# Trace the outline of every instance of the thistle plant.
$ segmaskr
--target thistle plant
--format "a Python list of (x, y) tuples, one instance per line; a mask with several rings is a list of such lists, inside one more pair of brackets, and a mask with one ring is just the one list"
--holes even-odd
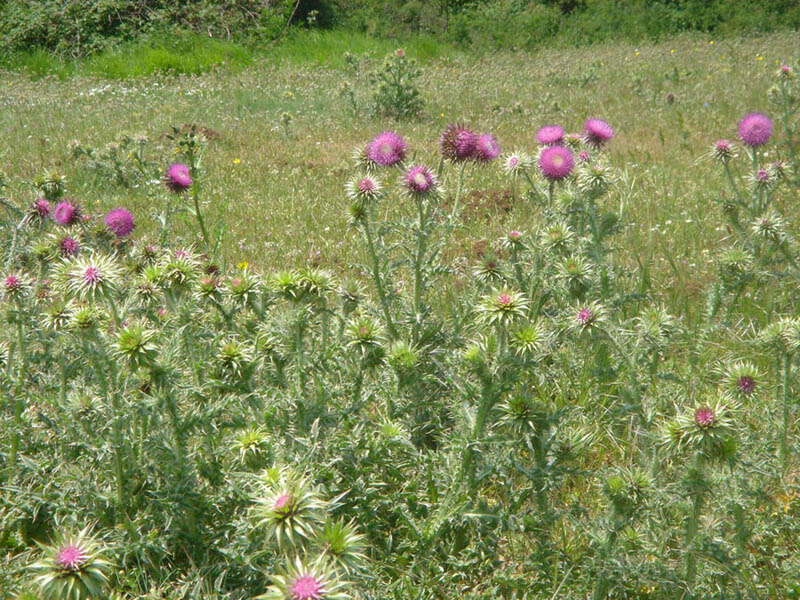
[(104, 555), (99, 543), (91, 537), (88, 527), (74, 535), (66, 534), (59, 534), (51, 545), (39, 545), (45, 557), (28, 567), (34, 575), (34, 582), (44, 600), (98, 600), (109, 597), (107, 591), (112, 564)]
[(422, 110), (424, 103), (419, 90), (417, 81), (423, 73), (416, 61), (408, 58), (403, 50), (399, 49), (387, 56), (381, 68), (370, 76), (370, 81), (373, 87), (372, 95), (374, 104), (374, 110), (378, 115), (400, 119), (409, 119), (417, 117)]
[(691, 509), (686, 521), (685, 540), (685, 581), (691, 593), (694, 588), (697, 571), (697, 541), (699, 521), (704, 504), (710, 492), (708, 466), (721, 462), (734, 463), (737, 438), (736, 418), (738, 405), (728, 394), (718, 393), (707, 396), (701, 403), (694, 406), (680, 408), (676, 417), (664, 424), (662, 432), (662, 444), (669, 454), (692, 459), (692, 466), (685, 471), (684, 483), (685, 489), (692, 502)]

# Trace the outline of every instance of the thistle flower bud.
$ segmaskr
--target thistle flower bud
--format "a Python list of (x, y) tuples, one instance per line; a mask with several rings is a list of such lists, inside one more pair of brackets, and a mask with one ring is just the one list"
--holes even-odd
[(304, 564), (298, 554), (293, 565), (289, 563), (282, 574), (271, 576), (273, 584), (264, 595), (260, 596), (255, 600), (348, 600), (350, 596), (343, 592), (344, 583), (338, 582), (330, 566), (321, 558), (311, 564)]
[(570, 226), (560, 221), (556, 221), (546, 225), (542, 229), (539, 234), (540, 242), (544, 250), (559, 255), (563, 255), (571, 250), (576, 236)]
[(556, 264), (556, 277), (564, 286), (571, 298), (582, 298), (590, 288), (593, 282), (593, 277), (594, 271), (592, 265), (580, 255), (572, 255), (563, 259)]
[(57, 276), (67, 294), (84, 300), (102, 297), (108, 298), (116, 289), (121, 277), (121, 269), (113, 258), (98, 254), (93, 254), (74, 260), (64, 260)]
[(528, 302), (522, 293), (506, 288), (496, 290), (482, 298), (478, 308), (479, 312), (479, 318), (488, 325), (496, 325), (507, 326), (520, 319), (524, 318), (529, 306)]
[(788, 240), (788, 236), (781, 216), (774, 212), (771, 212), (756, 219), (751, 225), (751, 230), (753, 234), (762, 239), (777, 244), (781, 244)]
[(718, 260), (717, 268), (720, 278), (725, 286), (729, 288), (733, 287), (742, 283), (748, 278), (752, 276), (752, 270), (753, 260), (752, 255), (740, 248), (733, 247), (728, 249), (722, 253)]
[(240, 461), (253, 471), (263, 467), (269, 459), (271, 454), (268, 434), (260, 427), (251, 427), (245, 429), (237, 435), (233, 443), (233, 450), (238, 454)]
[(156, 331), (148, 330), (137, 324), (128, 324), (119, 331), (113, 344), (113, 354), (127, 362), (132, 370), (136, 371), (141, 367), (151, 365), (157, 356), (157, 346), (154, 341)]
[(600, 330), (606, 325), (607, 319), (607, 312), (605, 308), (597, 302), (592, 302), (587, 304), (580, 304), (573, 308), (568, 314), (568, 327), (580, 333), (586, 333)]
[(540, 354), (548, 344), (550, 339), (550, 335), (539, 321), (520, 326), (512, 331), (510, 337), (510, 344), (516, 355), (527, 360), (534, 360), (540, 358)]
[(305, 478), (297, 476), (287, 469), (280, 470), (271, 469), (266, 472), (265, 495), (255, 498), (254, 516), (257, 520), (257, 526), (264, 526), (267, 530), (267, 538), (274, 538), (280, 548), (291, 549), (304, 545), (315, 537), (321, 525), (327, 505)]
[(735, 438), (736, 434), (735, 417), (738, 406), (730, 395), (724, 393), (706, 397), (700, 404), (682, 409), (675, 419), (665, 424), (662, 430), (662, 442), (671, 452), (699, 451), (708, 459), (730, 459), (735, 448)]
[(3, 295), (6, 300), (18, 302), (27, 296), (31, 290), (32, 285), (28, 277), (22, 273), (11, 273), (4, 278), (3, 285)]
[(736, 148), (729, 140), (721, 139), (716, 141), (712, 148), (711, 155), (713, 159), (723, 163), (726, 163), (736, 157)]
[(769, 324), (759, 332), (756, 339), (759, 345), (769, 351), (785, 354), (792, 353), (797, 344), (793, 334), (800, 326), (798, 319), (783, 318)]
[(577, 179), (577, 186), (580, 191), (593, 198), (598, 198), (604, 195), (616, 179), (611, 168), (599, 163), (581, 163), (581, 167), (578, 172)]
[(530, 168), (533, 163), (533, 159), (527, 154), (523, 152), (514, 152), (505, 156), (503, 160), (503, 168), (507, 175), (513, 177), (517, 176), (527, 169)]
[(502, 270), (501, 263), (495, 254), (491, 252), (487, 252), (482, 258), (480, 264), (473, 269), (473, 274), (481, 281), (485, 283), (495, 283), (502, 282), (505, 278)]
[(419, 362), (418, 351), (413, 345), (405, 341), (397, 340), (390, 347), (387, 356), (387, 361), (398, 374), (405, 374), (413, 371)]

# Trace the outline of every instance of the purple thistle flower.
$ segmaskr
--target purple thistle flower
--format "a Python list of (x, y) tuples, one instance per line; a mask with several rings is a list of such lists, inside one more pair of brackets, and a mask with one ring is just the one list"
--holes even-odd
[(192, 185), (193, 181), (190, 175), (188, 166), (181, 163), (174, 163), (169, 166), (164, 181), (166, 186), (172, 191), (176, 193), (180, 193), (185, 191)]
[(752, 376), (745, 375), (736, 380), (736, 387), (742, 394), (747, 395), (751, 395), (755, 388), (755, 381)]
[(506, 293), (502, 293), (497, 296), (497, 304), (503, 307), (510, 305), (512, 303), (512, 299), (510, 295)]
[(123, 208), (117, 208), (110, 211), (105, 217), (104, 221), (109, 230), (119, 238), (127, 237), (134, 228), (134, 219), (132, 214), (127, 210)]
[(11, 294), (15, 293), (21, 289), (22, 283), (20, 279), (15, 275), (12, 274), (7, 276), (4, 282), (4, 286), (6, 293)]
[(759, 169), (756, 173), (755, 177), (757, 181), (762, 182), (768, 182), (770, 178), (768, 171), (764, 169)]
[(298, 577), (293, 581), (289, 587), (293, 600), (320, 600), (323, 596), (323, 583), (309, 573)]
[(481, 162), (489, 162), (497, 158), (500, 153), (500, 147), (495, 137), (490, 134), (481, 134), (476, 141), (474, 153), (474, 160)]
[(83, 549), (74, 545), (70, 545), (59, 549), (58, 553), (55, 560), (57, 566), (64, 569), (75, 571), (79, 570), (83, 564), (87, 561), (88, 557)]
[(561, 146), (549, 146), (541, 152), (539, 160), (539, 166), (545, 177), (552, 181), (560, 180), (569, 175), (572, 171), (574, 164), (574, 160), (572, 152), (568, 148)]
[(44, 219), (50, 215), (51, 210), (51, 206), (49, 202), (46, 198), (42, 197), (38, 197), (34, 202), (33, 209), (40, 218)]
[(411, 167), (403, 177), (402, 181), (402, 185), (412, 194), (420, 195), (425, 194), (435, 189), (437, 182), (435, 177), (427, 167), (422, 165), (416, 165)]
[(70, 237), (64, 237), (59, 243), (59, 247), (60, 251), (63, 256), (74, 256), (78, 254), (79, 250), (79, 244), (74, 238)]
[(542, 144), (548, 146), (561, 144), (564, 140), (565, 132), (561, 126), (555, 125), (548, 125), (539, 129), (536, 135), (537, 141)]
[(56, 205), (56, 207), (53, 213), (53, 219), (62, 226), (69, 226), (77, 223), (80, 218), (80, 212), (78, 207), (70, 201), (62, 201)]
[(291, 500), (291, 495), (287, 493), (282, 493), (284, 494), (279, 495), (275, 501), (273, 505), (273, 510), (279, 511), (287, 507)]
[(441, 155), (445, 158), (457, 162), (468, 160), (474, 157), (477, 141), (477, 137), (475, 133), (460, 124), (452, 124), (447, 127), (441, 135), (439, 142)]
[(588, 143), (596, 147), (600, 147), (606, 142), (613, 138), (614, 134), (613, 128), (606, 122), (600, 119), (594, 118), (590, 118), (584, 123), (585, 134), (585, 138)]
[(359, 191), (363, 194), (368, 195), (376, 189), (376, 185), (373, 179), (365, 177), (360, 179), (357, 183), (357, 187)]
[(405, 157), (407, 144), (399, 134), (393, 131), (388, 131), (378, 134), (367, 146), (365, 152), (367, 158), (377, 165), (384, 166), (392, 166), (402, 161)]
[(589, 153), (585, 151), (581, 151), (579, 154), (579, 159), (583, 162), (588, 162), (590, 158), (590, 157)]
[(668, 104), (673, 104), (675, 100), (675, 96), (674, 93), (670, 92), (666, 95), (666, 100)]
[(583, 326), (591, 322), (594, 316), (590, 308), (586, 307), (580, 309), (577, 315), (576, 319), (579, 325)]
[(741, 120), (738, 127), (739, 136), (745, 144), (751, 147), (755, 147), (763, 145), (770, 139), (772, 131), (772, 122), (766, 115), (759, 113), (750, 113)]
[(508, 233), (509, 240), (515, 241), (518, 240), (521, 236), (522, 235), (520, 231), (516, 230), (513, 230)]
[(93, 286), (99, 283), (102, 279), (102, 275), (97, 267), (93, 266), (89, 266), (83, 271), (82, 278), (87, 285)]
[(694, 420), (697, 426), (701, 428), (709, 428), (714, 424), (715, 416), (714, 411), (709, 407), (702, 407), (695, 410), (694, 416)]

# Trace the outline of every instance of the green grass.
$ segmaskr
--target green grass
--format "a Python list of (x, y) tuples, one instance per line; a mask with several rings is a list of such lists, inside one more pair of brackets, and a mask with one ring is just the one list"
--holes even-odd
[(237, 72), (253, 61), (254, 51), (240, 44), (193, 34), (182, 34), (178, 36), (161, 35), (132, 42), (123, 43), (84, 59), (64, 60), (40, 49), (10, 55), (0, 63), (6, 69), (23, 72), (34, 78), (53, 75), (62, 80), (72, 76), (95, 76), (110, 79), (128, 79), (159, 74), (180, 74), (195, 75), (208, 72), (214, 68), (223, 68), (230, 72)]

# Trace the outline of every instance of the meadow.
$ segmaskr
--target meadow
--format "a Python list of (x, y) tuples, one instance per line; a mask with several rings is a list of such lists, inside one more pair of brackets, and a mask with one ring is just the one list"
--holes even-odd
[[(41, 69), (0, 73), (3, 279), (2, 386), (0, 548), (0, 593), (17, 598), (419, 598), (791, 598), (800, 594), (797, 557), (797, 452), (798, 245), (792, 210), (798, 195), (798, 62), (796, 33), (718, 40), (689, 34), (662, 42), (472, 54), (420, 37), (403, 46), (359, 36), (311, 32), (253, 56), (218, 52), (192, 74), (147, 73), (163, 59), (145, 52), (144, 65), (110, 55), (47, 76)], [(376, 75), (406, 68), (423, 104), (411, 118), (397, 119), (375, 109)], [(557, 124), (573, 135), (551, 146), (536, 139), (541, 127)], [(753, 112), (770, 116), (768, 140), (747, 138), (761, 121), (742, 119)], [(485, 146), (461, 147), (474, 131)], [(413, 94), (383, 106), (411, 105)]]

